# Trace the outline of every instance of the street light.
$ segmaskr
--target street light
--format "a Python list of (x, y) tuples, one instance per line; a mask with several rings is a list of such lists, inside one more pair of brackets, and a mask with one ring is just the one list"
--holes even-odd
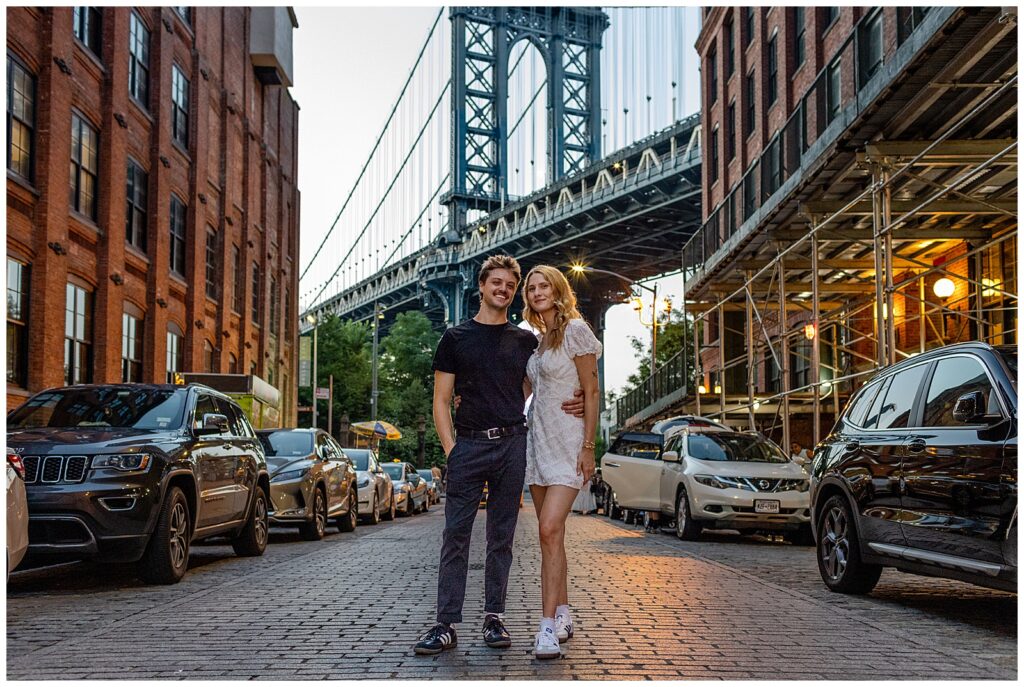
[(311, 427), (315, 429), (317, 426), (317, 389), (318, 385), (317, 376), (317, 341), (318, 319), (314, 314), (310, 313), (306, 317), (307, 322), (313, 325), (313, 341), (312, 364), (313, 369), (312, 374), (312, 385), (313, 389), (312, 400), (312, 414)]
[[(657, 332), (658, 324), (658, 299), (657, 282), (653, 288), (629, 278), (619, 273), (607, 270), (595, 268), (579, 263), (575, 263), (570, 266), (571, 272), (577, 275), (582, 275), (586, 273), (593, 273), (604, 274), (616, 277), (628, 283), (632, 287), (638, 287), (652, 293), (651, 311), (653, 316), (651, 322), (645, 321), (642, 313), (644, 309), (643, 299), (638, 296), (634, 296), (629, 300), (633, 308), (638, 314), (641, 324), (651, 327), (652, 342), (651, 351), (651, 376), (653, 385), (653, 376), (656, 366)], [(666, 297), (662, 299), (662, 311), (666, 314), (670, 314), (672, 307), (671, 300)]]

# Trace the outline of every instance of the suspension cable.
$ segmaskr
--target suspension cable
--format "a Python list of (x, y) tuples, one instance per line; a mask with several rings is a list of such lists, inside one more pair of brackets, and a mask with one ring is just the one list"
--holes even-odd
[(320, 245), (300, 275), (300, 280), (304, 277), (326, 244), (353, 195), (360, 183), (392, 121), (427, 48), (444, 11), (444, 6), (438, 12), (423, 45), (380, 134), (377, 139), (352, 188), (342, 206), (324, 237)]

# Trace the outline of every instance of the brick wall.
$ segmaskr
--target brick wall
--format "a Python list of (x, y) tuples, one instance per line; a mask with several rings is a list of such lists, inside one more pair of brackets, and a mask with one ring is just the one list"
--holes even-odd
[[(7, 383), (8, 409), (20, 403), (30, 393), (64, 383), (65, 285), (71, 279), (90, 287), (93, 303), (91, 379), (96, 382), (121, 381), (122, 314), (133, 305), (144, 313), (142, 382), (164, 382), (167, 375), (167, 331), (171, 322), (184, 332), (183, 371), (204, 371), (204, 341), (213, 348), (214, 372), (228, 372), (230, 355), (236, 357), (239, 373), (251, 370), (280, 388), (284, 378), (295, 380), (297, 332), (284, 318), (286, 290), (292, 317), (297, 313), (298, 190), (295, 185), (298, 107), (284, 88), (263, 86), (257, 79), (248, 57), (250, 7), (193, 7), (187, 23), (171, 8), (149, 7), (134, 10), (150, 31), (148, 106), (140, 104), (129, 94), (129, 8), (102, 8), (102, 43), (97, 56), (73, 36), (73, 7), (8, 9), (7, 50), (36, 77), (34, 144), (35, 175), (30, 181), (8, 172), (7, 255), (30, 266), (27, 377), (26, 388)], [(95, 220), (69, 209), (69, 167), (72, 111), (85, 118), (99, 133), (98, 204)], [(131, 157), (148, 172), (146, 251), (125, 243), (127, 158)], [(189, 81), (189, 131), (187, 148), (172, 140), (172, 67), (176, 65)], [(185, 278), (170, 273), (170, 194), (178, 196), (186, 205)], [(209, 229), (217, 234), (215, 299), (206, 294), (206, 240)], [(270, 334), (270, 275), (277, 281), (278, 335)], [(251, 314), (254, 263), (261, 274), (258, 323)], [(283, 388), (285, 423), (295, 423), (295, 391)], [(242, 275), (232, 274), (232, 245), (242, 250)], [(231, 308), (235, 288), (242, 289), (242, 313)]]

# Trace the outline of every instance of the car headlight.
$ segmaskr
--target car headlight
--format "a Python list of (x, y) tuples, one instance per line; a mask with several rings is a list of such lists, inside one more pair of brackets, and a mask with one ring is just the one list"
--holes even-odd
[(703, 485), (721, 489), (725, 489), (732, 485), (724, 483), (718, 479), (718, 477), (710, 475), (694, 475), (694, 480)]
[(364, 479), (358, 482), (357, 485), (358, 488), (362, 488), (368, 486), (370, 481), (369, 478), (364, 478)]
[(118, 454), (100, 455), (94, 456), (91, 465), (92, 469), (103, 468), (113, 469), (121, 471), (140, 471), (148, 469), (151, 462), (151, 455), (144, 453), (137, 453), (133, 454)]
[(308, 468), (293, 470), (277, 474), (270, 480), (273, 482), (284, 481), (288, 481), (302, 478), (307, 474), (309, 470)]

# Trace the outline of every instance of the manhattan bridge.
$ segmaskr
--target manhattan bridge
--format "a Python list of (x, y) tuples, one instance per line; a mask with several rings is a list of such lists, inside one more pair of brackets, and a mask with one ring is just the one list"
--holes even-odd
[(541, 262), (565, 268), (580, 262), (624, 277), (592, 272), (575, 282), (583, 314), (601, 337), (607, 308), (626, 299), (634, 282), (680, 270), (682, 245), (700, 227), (701, 161), (697, 57), (692, 48), (700, 27), (697, 8), (459, 7), (439, 10), (375, 143), (330, 227), (317, 240), (318, 248), (302, 266), (299, 298), (304, 328), (309, 314), (359, 320), (379, 319), (382, 330), (403, 310), (421, 310), (440, 328), (469, 318), (477, 307), (476, 276), (484, 257), (498, 252), (516, 256), (525, 271)]

